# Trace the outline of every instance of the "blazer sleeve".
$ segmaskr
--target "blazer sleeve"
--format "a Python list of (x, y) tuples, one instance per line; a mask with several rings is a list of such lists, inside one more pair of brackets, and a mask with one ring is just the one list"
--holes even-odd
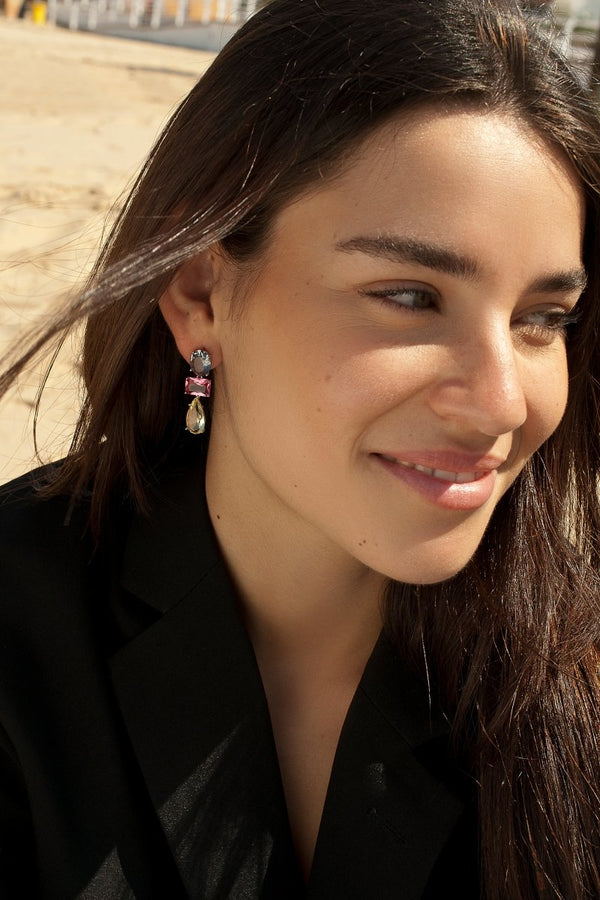
[(4, 728), (0, 725), (0, 897), (5, 898), (29, 897), (33, 898), (38, 896), (38, 892), (33, 830), (28, 799), (20, 766), (13, 748)]
[(31, 627), (38, 628), (29, 598), (36, 571), (43, 571), (47, 560), (47, 554), (41, 552), (41, 531), (47, 528), (48, 522), (40, 519), (31, 480), (35, 476), (25, 476), (0, 489), (0, 898), (38, 898), (41, 892), (38, 873), (37, 842), (28, 787), (28, 757), (31, 753), (31, 743), (22, 739), (31, 723), (28, 716), (29, 696), (39, 682), (35, 677), (36, 662), (26, 651), (30, 645), (29, 634)]

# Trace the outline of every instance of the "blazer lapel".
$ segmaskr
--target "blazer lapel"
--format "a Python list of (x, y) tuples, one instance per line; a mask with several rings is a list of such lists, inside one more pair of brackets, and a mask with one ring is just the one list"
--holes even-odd
[(235, 897), (241, 900), (272, 896), (269, 885), (289, 881), (289, 897), (293, 899), (300, 883), (292, 848), (286, 809), (266, 700), (254, 655), (235, 604), (234, 592), (217, 547), (205, 506), (203, 485), (189, 485), (189, 470), (183, 480), (175, 478), (148, 520), (134, 520), (125, 550), (122, 587), (162, 614), (158, 620), (116, 653), (110, 663), (114, 687), (129, 737), (152, 800), (189, 896), (208, 900)]
[(478, 883), (470, 821), (470, 796), (447, 752), (447, 723), (430, 705), (425, 687), (405, 671), (386, 637), (381, 637), (368, 663), (346, 719), (334, 761), (309, 883), (305, 891), (293, 847), (268, 709), (254, 654), (236, 606), (235, 594), (214, 536), (205, 503), (202, 465), (175, 472), (147, 518), (135, 518), (129, 531), (124, 552), (120, 591), (124, 608), (133, 598), (149, 612), (140, 618), (152, 622), (114, 654), (110, 663), (115, 692), (134, 753), (188, 895), (203, 900), (276, 900), (306, 897), (310, 900), (360, 900), (375, 895), (381, 900), (443, 897), (454, 870), (462, 872), (457, 894), (466, 899), (477, 896), (476, 888), (466, 888), (464, 868), (471, 866), (471, 882)]
[[(467, 855), (471, 868), (476, 858), (476, 842), (470, 843), (468, 789), (459, 776), (447, 750), (448, 727), (442, 716), (432, 710), (425, 686), (405, 671), (388, 640), (382, 635), (369, 661), (346, 718), (334, 762), (319, 833), (308, 892), (309, 900), (329, 900), (332, 896), (355, 900), (375, 895), (381, 900), (416, 900), (425, 897), (451, 896), (452, 891), (439, 870), (445, 846), (452, 846), (456, 832), (460, 832), (461, 858)], [(439, 876), (441, 893), (429, 893)], [(477, 894), (459, 890), (456, 896), (471, 897)], [(469, 879), (462, 870), (463, 888)], [(477, 871), (472, 872), (473, 883), (477, 886)]]

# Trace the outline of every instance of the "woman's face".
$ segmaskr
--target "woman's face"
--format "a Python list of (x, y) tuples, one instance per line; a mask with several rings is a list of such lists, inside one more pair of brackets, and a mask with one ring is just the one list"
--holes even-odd
[(228, 262), (218, 263), (213, 291), (214, 333), (223, 361), (216, 371), (211, 465), (221, 466), (244, 503), (293, 543), (338, 554), (400, 581), (429, 583), (449, 577), (465, 565), (479, 543), (495, 506), (531, 455), (559, 424), (568, 394), (563, 324), (582, 290), (583, 199), (575, 180), (562, 161), (513, 118), (465, 112), (430, 113), (397, 120), (373, 133), (341, 177), (318, 186), (284, 209), (276, 220), (272, 238), (251, 276), (242, 278)]

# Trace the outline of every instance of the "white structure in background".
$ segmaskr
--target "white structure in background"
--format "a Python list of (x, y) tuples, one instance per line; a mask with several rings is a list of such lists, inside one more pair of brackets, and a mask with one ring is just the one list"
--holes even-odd
[(554, 6), (555, 12), (568, 16), (596, 19), (600, 18), (600, 0), (556, 0)]
[(67, 24), (71, 29), (83, 28), (95, 30), (101, 22), (112, 23), (124, 22), (134, 29), (147, 24), (156, 29), (164, 25), (174, 25), (180, 27), (193, 23), (207, 25), (214, 23), (225, 23), (229, 25), (240, 25), (256, 11), (257, 0), (48, 0), (48, 20), (56, 24), (57, 18), (64, 20), (66, 11)]
[[(565, 53), (570, 54), (573, 62), (577, 65), (578, 50), (574, 38), (575, 29), (583, 29), (587, 53), (593, 53), (593, 40), (592, 33), (596, 32), (600, 25), (600, 0), (556, 0), (553, 8), (556, 16), (562, 18), (561, 36), (564, 46)], [(583, 71), (591, 64), (589, 60), (582, 66), (580, 58), (579, 62)]]
[(578, 27), (591, 28), (596, 28), (600, 21), (600, 0), (556, 0), (554, 7), (555, 13), (563, 17), (565, 21), (562, 31), (566, 43), (570, 42), (574, 29)]

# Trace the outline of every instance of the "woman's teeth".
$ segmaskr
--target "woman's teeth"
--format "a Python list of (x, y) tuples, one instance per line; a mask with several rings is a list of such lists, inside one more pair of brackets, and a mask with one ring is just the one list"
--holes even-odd
[(449, 482), (460, 483), (468, 483), (476, 480), (481, 477), (481, 473), (473, 472), (452, 472), (439, 469), (435, 469), (422, 465), (409, 463), (391, 456), (382, 454), (383, 458), (389, 461), (420, 472), (436, 479)]

